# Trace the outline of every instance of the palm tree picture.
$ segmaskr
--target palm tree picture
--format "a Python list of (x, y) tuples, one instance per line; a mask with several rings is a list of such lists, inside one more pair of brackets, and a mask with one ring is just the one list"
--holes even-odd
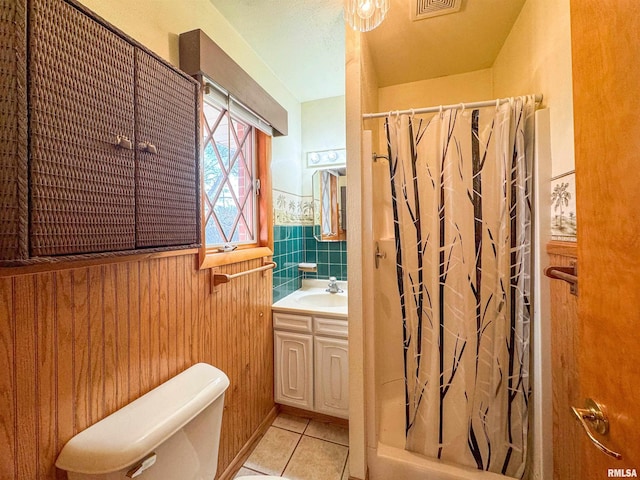
[(568, 206), (571, 198), (571, 193), (568, 191), (569, 183), (565, 182), (561, 182), (554, 187), (551, 197), (551, 200), (554, 208), (554, 212), (557, 212), (558, 208), (560, 210), (560, 214), (556, 216), (557, 221), (556, 223), (560, 231), (564, 230), (563, 226), (563, 222), (564, 208)]

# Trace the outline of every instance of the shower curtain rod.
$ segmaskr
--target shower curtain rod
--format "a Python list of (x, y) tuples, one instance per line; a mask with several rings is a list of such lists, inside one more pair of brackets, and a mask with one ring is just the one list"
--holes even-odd
[[(413, 114), (434, 113), (447, 109), (461, 108), (470, 109), (491, 106), (508, 102), (511, 98), (505, 98), (493, 100), (470, 103), (462, 103), (423, 108), (403, 110), (374, 113), (366, 113), (362, 115), (363, 119), (382, 118), (391, 115)], [(536, 104), (539, 104), (542, 100), (543, 97), (540, 93), (534, 96)]]

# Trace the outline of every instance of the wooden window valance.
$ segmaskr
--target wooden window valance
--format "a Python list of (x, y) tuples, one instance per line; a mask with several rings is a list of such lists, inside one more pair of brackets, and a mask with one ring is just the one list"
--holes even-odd
[(202, 31), (198, 29), (180, 34), (179, 41), (180, 67), (183, 71), (192, 76), (201, 75), (210, 79), (225, 89), (229, 94), (237, 99), (250, 109), (270, 123), (274, 131), (274, 136), (286, 136), (288, 132), (288, 112), (274, 99), (246, 72), (212, 40)]

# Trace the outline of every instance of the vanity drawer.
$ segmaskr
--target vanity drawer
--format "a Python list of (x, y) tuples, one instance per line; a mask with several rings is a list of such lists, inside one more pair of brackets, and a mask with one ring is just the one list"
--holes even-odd
[(274, 328), (300, 332), (312, 333), (312, 317), (304, 315), (296, 315), (278, 312), (273, 312), (273, 324)]
[(347, 319), (328, 318), (322, 317), (314, 316), (314, 332), (315, 334), (332, 336), (344, 338), (348, 338), (348, 323)]

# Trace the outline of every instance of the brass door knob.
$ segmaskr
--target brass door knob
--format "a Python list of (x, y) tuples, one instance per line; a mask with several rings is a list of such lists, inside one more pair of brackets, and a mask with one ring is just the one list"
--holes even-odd
[(619, 460), (622, 459), (622, 455), (608, 448), (597, 439), (592, 432), (592, 429), (602, 435), (606, 435), (610, 429), (605, 407), (588, 397), (585, 401), (585, 408), (581, 408), (571, 407), (573, 413), (585, 431), (590, 440), (599, 450), (608, 455)]

